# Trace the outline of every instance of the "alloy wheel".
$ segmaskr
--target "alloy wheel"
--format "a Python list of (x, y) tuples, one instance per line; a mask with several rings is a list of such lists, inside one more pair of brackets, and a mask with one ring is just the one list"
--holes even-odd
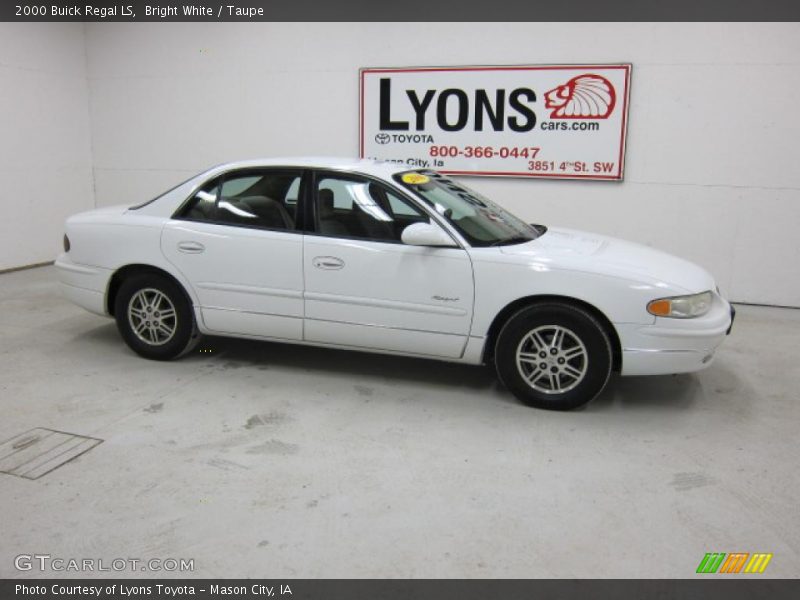
[(169, 297), (158, 289), (152, 288), (144, 288), (133, 294), (128, 304), (127, 315), (130, 326), (134, 334), (142, 341), (151, 346), (160, 346), (170, 341), (174, 336), (177, 329), (177, 313), (175, 307)]
[(571, 330), (559, 325), (545, 325), (535, 328), (523, 337), (517, 348), (516, 357), (519, 373), (528, 385), (536, 391), (547, 394), (561, 394), (573, 389), (584, 379), (588, 370), (588, 355), (586, 347), (579, 337)]

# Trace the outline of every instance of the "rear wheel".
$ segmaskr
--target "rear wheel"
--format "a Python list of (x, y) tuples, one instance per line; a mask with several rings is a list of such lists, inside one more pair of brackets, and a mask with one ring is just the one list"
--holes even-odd
[(590, 401), (600, 393), (608, 381), (612, 365), (612, 351), (608, 335), (598, 320), (588, 312), (570, 304), (553, 302), (534, 305), (519, 311), (508, 321), (499, 334), (495, 354), (495, 362), (499, 378), (516, 397), (526, 404), (540, 408), (566, 410), (578, 407)]
[(115, 302), (115, 314), (118, 328), (123, 338), (130, 348), (145, 358), (161, 360), (168, 360), (178, 356), (192, 347), (197, 340), (194, 320), (190, 303), (179, 286), (166, 277), (156, 274), (147, 273), (133, 276), (127, 279), (120, 285)]

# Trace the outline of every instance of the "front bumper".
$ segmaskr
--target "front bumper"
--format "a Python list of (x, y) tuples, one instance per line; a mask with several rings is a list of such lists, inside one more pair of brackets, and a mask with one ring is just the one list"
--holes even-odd
[(617, 326), (622, 346), (622, 375), (656, 375), (699, 371), (712, 364), (716, 350), (730, 332), (735, 314), (735, 310), (726, 300), (715, 294), (713, 306), (707, 315), (694, 319), (680, 319), (656, 318), (654, 324), (644, 325), (626, 324)]
[(730, 324), (727, 330), (726, 331), (726, 335), (730, 335), (733, 325), (735, 319), (736, 313), (735, 307), (731, 304), (730, 305)]

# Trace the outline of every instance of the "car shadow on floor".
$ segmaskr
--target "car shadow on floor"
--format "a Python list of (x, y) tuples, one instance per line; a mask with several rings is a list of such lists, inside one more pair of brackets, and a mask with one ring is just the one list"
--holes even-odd
[[(425, 359), (257, 340), (211, 336), (204, 336), (194, 349), (177, 360), (181, 364), (216, 364), (225, 369), (253, 368), (264, 370), (274, 368), (320, 374), (331, 373), (350, 375), (355, 380), (359, 378), (379, 379), (390, 385), (408, 382), (484, 391), (502, 389), (492, 368)], [(136, 354), (125, 345), (112, 321), (79, 334), (72, 342), (74, 352), (82, 352), (76, 345), (83, 344), (90, 353), (122, 352), (136, 358)], [(502, 395), (514, 402), (510, 394), (502, 390)]]
[(253, 366), (258, 368), (273, 367), (310, 372), (346, 374), (354, 378), (363, 377), (382, 380), (388, 384), (408, 382), (467, 388), (480, 391), (494, 388), (498, 386), (493, 370), (485, 366), (474, 366), (427, 359), (289, 344), (241, 339), (208, 336), (189, 354), (181, 360), (204, 360), (215, 355), (228, 367)]
[[(361, 378), (380, 380), (387, 384), (418, 383), (492, 394), (493, 399), (514, 403), (518, 401), (498, 382), (493, 367), (476, 366), (425, 359), (235, 338), (205, 336), (191, 352), (178, 359), (181, 363), (196, 364), (220, 364), (227, 369), (250, 367), (264, 370), (278, 368), (321, 374), (330, 373), (351, 375), (354, 380)], [(640, 377), (622, 377), (614, 373), (604, 391), (590, 403), (577, 411), (598, 412), (620, 409), (628, 410), (687, 411), (708, 399), (715, 391), (706, 392), (700, 378), (705, 377), (711, 381), (720, 377), (736, 385), (736, 374), (725, 370), (709, 378), (713, 371), (702, 374), (686, 374)], [(101, 346), (103, 352), (121, 351), (136, 356), (122, 342), (114, 324), (110, 322), (80, 334), (75, 340)], [(710, 370), (725, 369), (714, 364)]]
[(605, 389), (594, 401), (587, 405), (586, 410), (595, 411), (605, 411), (617, 406), (628, 410), (644, 409), (686, 410), (690, 409), (703, 397), (703, 389), (694, 374), (684, 374), (653, 376), (639, 376), (623, 377), (617, 374), (613, 374)]

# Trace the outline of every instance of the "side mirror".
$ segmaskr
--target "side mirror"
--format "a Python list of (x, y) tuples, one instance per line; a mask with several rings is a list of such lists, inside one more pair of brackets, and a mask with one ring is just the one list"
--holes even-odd
[(440, 247), (457, 247), (457, 245), (447, 233), (441, 229), (441, 227), (433, 223), (420, 223), (409, 224), (402, 232), (401, 239), (404, 244), (415, 246)]

